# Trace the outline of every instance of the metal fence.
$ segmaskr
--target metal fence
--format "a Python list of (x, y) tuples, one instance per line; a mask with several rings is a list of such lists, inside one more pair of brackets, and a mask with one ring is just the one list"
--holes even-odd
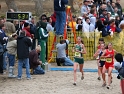
[[(87, 53), (88, 54), (84, 54), (83, 56), (85, 60), (90, 60), (94, 59), (93, 56), (93, 55), (97, 49), (98, 41), (101, 36), (100, 32), (95, 32), (85, 33), (76, 31), (76, 36), (80, 36), (82, 39), (84, 43)], [(124, 30), (123, 30), (119, 33), (115, 33), (113, 34), (115, 35), (111, 36), (104, 37), (104, 40), (107, 46), (108, 42), (111, 42), (113, 44), (113, 48), (118, 52), (123, 54), (124, 56)], [(67, 34), (68, 40), (71, 42), (68, 46), (68, 55), (72, 61), (73, 59), (74, 53), (72, 52), (72, 48), (73, 48), (75, 43), (74, 40), (74, 36), (72, 32), (70, 31), (68, 31)], [(53, 41), (54, 35), (56, 35), (52, 32), (51, 32), (49, 37), (48, 40), (48, 53), (47, 55), (49, 56)], [(52, 58), (51, 62), (55, 62), (56, 55), (56, 51), (54, 51), (53, 50), (53, 54), (51, 58)], [(64, 39), (62, 38), (59, 38), (55, 44), (55, 45), (59, 42), (60, 42), (61, 39)], [(55, 49), (56, 50), (56, 46), (54, 47)]]
[[(95, 52), (98, 44), (98, 40), (100, 37), (100, 33), (98, 32), (85, 33), (77, 31), (76, 34), (76, 36), (80, 36), (82, 39), (84, 43), (87, 53), (88, 54), (84, 54), (83, 56), (85, 60), (92, 60), (93, 59), (93, 55)], [(73, 48), (75, 43), (74, 40), (74, 36), (72, 32), (70, 31), (68, 31), (67, 34), (68, 39), (70, 42), (70, 44), (68, 46), (68, 55), (71, 60), (73, 60), (74, 54), (72, 51), (72, 47)], [(48, 39), (48, 58), (50, 53), (50, 52), (53, 42), (54, 36), (55, 36), (54, 32), (50, 32), (50, 35)], [(63, 39), (62, 36), (61, 38), (57, 38), (57, 40), (55, 44), (54, 42), (55, 46), (54, 44), (54, 50), (52, 51), (53, 53), (51, 58), (52, 58), (51, 62), (55, 62), (56, 60), (56, 52), (57, 54), (56, 49), (56, 45), (59, 41), (60, 42), (61, 39)]]

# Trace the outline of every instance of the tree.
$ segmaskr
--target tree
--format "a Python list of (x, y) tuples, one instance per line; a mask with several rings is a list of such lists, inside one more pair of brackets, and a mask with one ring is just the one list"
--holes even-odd
[(74, 12), (75, 10), (73, 6), (73, 4), (74, 0), (69, 0), (69, 3), (68, 3), (71, 7), (71, 11)]
[(43, 11), (43, 7), (42, 2), (41, 0), (33, 0), (35, 3), (35, 12), (36, 16), (40, 16)]
[(5, 1), (7, 5), (8, 9), (13, 9), (15, 11), (19, 10), (18, 9), (15, 3), (15, 0), (5, 0)]

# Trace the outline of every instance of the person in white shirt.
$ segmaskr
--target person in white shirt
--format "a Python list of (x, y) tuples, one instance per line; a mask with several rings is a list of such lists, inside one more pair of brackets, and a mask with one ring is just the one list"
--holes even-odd
[(90, 26), (90, 21), (89, 17), (86, 17), (85, 19), (85, 23), (83, 23), (83, 29), (82, 30), (85, 34), (87, 38), (89, 38)]
[(89, 32), (90, 28), (89, 30), (90, 26), (90, 21), (89, 17), (86, 17), (85, 19), (85, 23), (83, 23), (83, 32)]

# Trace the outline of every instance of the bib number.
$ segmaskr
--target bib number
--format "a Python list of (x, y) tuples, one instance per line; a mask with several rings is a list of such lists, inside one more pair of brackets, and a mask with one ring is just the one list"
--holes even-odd
[(75, 57), (81, 57), (81, 53), (77, 52), (75, 52)]
[(108, 63), (112, 63), (112, 58), (106, 58), (106, 62)]
[(106, 59), (104, 58), (100, 58), (101, 61), (106, 61)]

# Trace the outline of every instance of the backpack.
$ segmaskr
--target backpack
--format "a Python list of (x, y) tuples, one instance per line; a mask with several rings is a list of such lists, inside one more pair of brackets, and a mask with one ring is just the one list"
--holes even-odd
[(0, 42), (0, 54), (1, 56), (4, 52), (4, 48), (2, 44)]

